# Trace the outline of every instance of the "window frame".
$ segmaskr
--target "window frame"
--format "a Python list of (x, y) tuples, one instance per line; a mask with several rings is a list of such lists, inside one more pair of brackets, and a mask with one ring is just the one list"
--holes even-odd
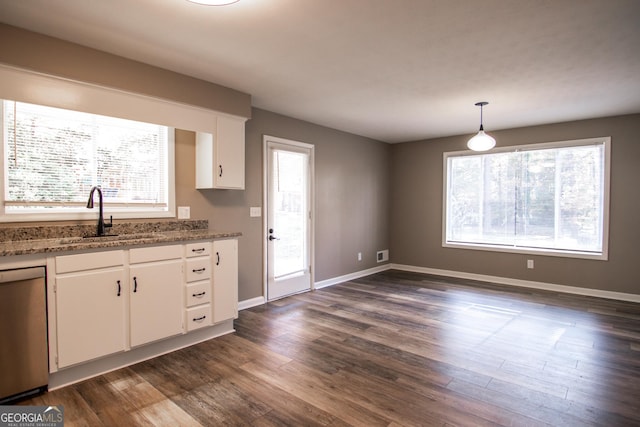
[[(1, 168), (0, 173), (0, 222), (26, 222), (49, 221), (80, 220), (90, 220), (96, 218), (96, 209), (91, 210), (78, 208), (65, 208), (37, 211), (38, 208), (24, 212), (14, 211), (8, 211), (5, 203), (6, 179), (5, 148), (6, 128), (4, 124), (4, 106), (0, 104), (0, 129), (2, 133), (0, 139)], [(166, 207), (149, 206), (139, 205), (134, 208), (130, 207), (110, 206), (106, 202), (104, 206), (106, 217), (113, 215), (121, 219), (162, 218), (175, 217), (175, 129), (165, 125), (167, 129), (166, 166), (167, 196)]]
[[(609, 225), (610, 219), (610, 189), (611, 155), (611, 137), (596, 137), (583, 139), (548, 142), (500, 147), (496, 147), (487, 153), (480, 153), (469, 150), (447, 152), (443, 152), (443, 193), (442, 228), (442, 247), (447, 248), (476, 250), (517, 254), (538, 255), (599, 260), (608, 260)], [(447, 224), (448, 214), (447, 209), (449, 177), (448, 159), (454, 157), (475, 156), (538, 150), (543, 149), (562, 148), (592, 145), (602, 143), (604, 148), (603, 192), (602, 221), (602, 251), (598, 253), (573, 250), (564, 250), (545, 248), (520, 247), (485, 243), (454, 242), (447, 240)]]

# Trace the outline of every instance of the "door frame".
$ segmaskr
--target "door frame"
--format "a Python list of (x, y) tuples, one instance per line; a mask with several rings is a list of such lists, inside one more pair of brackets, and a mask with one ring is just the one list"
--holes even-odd
[(269, 212), (268, 199), (268, 186), (269, 174), (268, 165), (269, 155), (268, 151), (269, 147), (269, 142), (272, 142), (297, 148), (301, 148), (309, 150), (309, 207), (310, 214), (309, 223), (309, 256), (310, 290), (315, 290), (315, 181), (315, 146), (307, 143), (263, 134), (263, 216), (262, 238), (263, 246), (263, 295), (265, 302), (268, 302), (268, 243), (267, 239), (268, 231), (268, 216)]

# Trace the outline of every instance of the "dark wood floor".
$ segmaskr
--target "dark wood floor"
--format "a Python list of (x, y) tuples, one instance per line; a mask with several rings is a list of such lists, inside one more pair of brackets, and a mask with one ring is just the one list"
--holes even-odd
[(640, 425), (640, 305), (395, 271), (389, 271), (242, 311), (235, 325), (238, 332), (39, 396), (23, 404), (63, 404), (67, 426), (200, 425), (312, 426), (317, 425), (407, 426), (412, 425), (445, 426), (531, 426)]

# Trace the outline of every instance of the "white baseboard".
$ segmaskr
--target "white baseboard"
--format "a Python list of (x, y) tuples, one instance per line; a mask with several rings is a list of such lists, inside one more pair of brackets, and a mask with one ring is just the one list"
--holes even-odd
[[(450, 277), (482, 281), (513, 286), (552, 291), (556, 292), (603, 298), (617, 300), (640, 303), (640, 295), (619, 292), (577, 287), (541, 282), (463, 272), (422, 267), (400, 264), (390, 263), (376, 267), (325, 280), (315, 283), (314, 289), (319, 289), (392, 269)], [(263, 304), (267, 301), (261, 296), (239, 302), (238, 310), (242, 310)]]
[(359, 278), (366, 276), (384, 271), (389, 270), (391, 264), (385, 264), (380, 266), (364, 270), (359, 271), (345, 275), (321, 281), (314, 284), (314, 289), (319, 289)]
[[(313, 289), (318, 289), (337, 284), (347, 281), (366, 276), (376, 273), (388, 270), (390, 265), (389, 263), (384, 265), (365, 270), (360, 271), (337, 277), (314, 283)], [(240, 311), (264, 304), (266, 303), (266, 299), (263, 295), (246, 300), (240, 301), (238, 304), (238, 310)]]
[(389, 269), (395, 269), (405, 271), (422, 273), (489, 282), (514, 286), (552, 291), (557, 292), (611, 299), (632, 302), (640, 303), (640, 295), (595, 289), (586, 288), (517, 279), (454, 271), (429, 268), (398, 264), (389, 264)]
[(238, 310), (243, 310), (264, 304), (265, 304), (266, 301), (263, 295), (258, 297), (253, 298), (246, 300), (240, 301), (238, 304)]

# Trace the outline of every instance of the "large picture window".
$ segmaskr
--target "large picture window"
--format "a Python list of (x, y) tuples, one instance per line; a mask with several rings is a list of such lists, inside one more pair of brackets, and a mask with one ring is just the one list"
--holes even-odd
[(539, 144), (497, 149), (485, 154), (465, 152), (444, 153), (445, 180), (445, 201), (443, 246), (518, 252), (537, 253), (603, 259), (607, 259), (609, 165), (610, 137), (584, 140)]
[(122, 217), (152, 217), (169, 215), (170, 179), (169, 168), (173, 150), (173, 130), (165, 126), (8, 100), (3, 100), (2, 105), (3, 168), (2, 215), (3, 220), (83, 218), (83, 214), (95, 215), (86, 209), (89, 192), (94, 185), (102, 188), (105, 209)]

